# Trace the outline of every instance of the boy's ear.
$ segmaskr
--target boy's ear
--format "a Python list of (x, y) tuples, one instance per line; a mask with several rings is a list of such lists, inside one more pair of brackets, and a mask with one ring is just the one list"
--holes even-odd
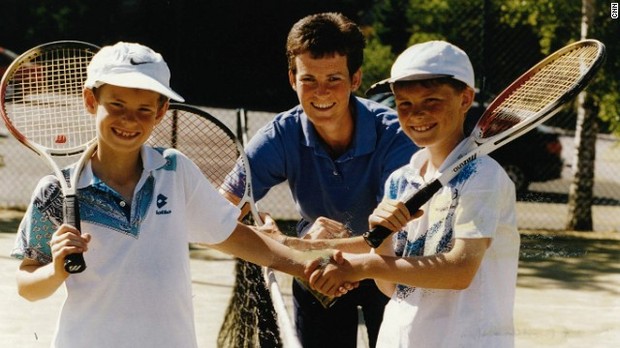
[(91, 114), (95, 114), (96, 112), (98, 101), (97, 103), (96, 97), (94, 94), (93, 90), (89, 88), (84, 88), (83, 91), (83, 97), (84, 105), (87, 111)]
[(292, 88), (292, 89), (296, 91), (296, 80), (295, 73), (291, 70), (289, 68), (288, 72), (289, 82)]
[(360, 68), (352, 75), (351, 82), (351, 88), (352, 92), (353, 92), (357, 91), (361, 84), (362, 80), (362, 76), (363, 74), (361, 68)]
[(162, 104), (162, 105), (159, 109), (156, 116), (156, 124), (159, 124), (163, 119), (165, 115), (169, 108), (170, 102), (169, 104), (169, 100)]
[(475, 96), (475, 91), (471, 88), (467, 87), (463, 92), (462, 94), (462, 98), (461, 107), (465, 110), (463, 111), (467, 112), (473, 103)]

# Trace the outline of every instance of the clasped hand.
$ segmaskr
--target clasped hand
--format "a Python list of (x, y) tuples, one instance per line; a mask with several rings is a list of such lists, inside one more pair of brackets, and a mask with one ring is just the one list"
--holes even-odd
[[(335, 250), (332, 254), (330, 258), (324, 258), (315, 260), (307, 269), (312, 270), (310, 274), (306, 274), (311, 287), (323, 294), (332, 297), (339, 297), (356, 288), (359, 286), (359, 279), (355, 278), (354, 270), (350, 261), (346, 259), (341, 251)], [(354, 257), (354, 254), (347, 254), (347, 257)]]

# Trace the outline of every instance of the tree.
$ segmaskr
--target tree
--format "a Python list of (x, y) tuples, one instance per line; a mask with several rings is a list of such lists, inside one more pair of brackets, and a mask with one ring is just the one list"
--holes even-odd
[[(568, 206), (569, 210), (566, 230), (593, 231), (592, 208), (593, 202), (594, 170), (596, 146), (596, 140), (598, 129), (595, 119), (598, 113), (598, 107), (588, 92), (582, 91), (577, 98), (577, 121), (575, 139), (575, 157), (573, 163), (573, 180), (569, 188)], [(594, 15), (594, 0), (582, 0), (582, 10), (581, 39), (586, 39), (588, 35), (588, 29), (593, 25)]]
[[(540, 0), (536, 1), (512, 0), (408, 0), (387, 0), (379, 2), (372, 11), (374, 20), (372, 27), (379, 43), (373, 43), (371, 50), (381, 47), (391, 47), (399, 52), (406, 40), (406, 46), (431, 39), (443, 39), (453, 42), (469, 53), (476, 72), (477, 82), (485, 101), (503, 89), (518, 76), (545, 56), (564, 46), (581, 38), (596, 38), (606, 44), (609, 57), (620, 56), (620, 45), (616, 37), (620, 29), (620, 21), (610, 19), (609, 2), (601, 0), (584, 0), (584, 5), (579, 1)], [(620, 135), (620, 59), (608, 59), (603, 68), (589, 86), (586, 93), (580, 95), (571, 111), (559, 113), (550, 123), (565, 127), (567, 123), (576, 129), (576, 156), (573, 162), (575, 172), (569, 195), (569, 214), (567, 228), (577, 230), (592, 230), (592, 216), (595, 152), (598, 129), (615, 132)], [(388, 76), (390, 68), (375, 66), (376, 70), (385, 69), (383, 76)], [(395, 33), (408, 34), (408, 39)], [(582, 8), (589, 10), (582, 17)]]

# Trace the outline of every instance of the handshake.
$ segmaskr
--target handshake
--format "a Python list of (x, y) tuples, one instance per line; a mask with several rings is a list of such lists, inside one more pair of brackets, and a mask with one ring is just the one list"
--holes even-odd
[[(310, 251), (306, 252), (311, 259), (306, 265), (304, 273), (306, 280), (295, 278), (299, 283), (313, 294), (325, 308), (330, 307), (341, 296), (358, 287), (360, 279), (356, 279), (356, 273), (353, 265), (345, 256), (341, 251), (324, 251)], [(349, 257), (355, 257), (355, 254), (345, 254)], [(324, 255), (316, 255), (318, 253)]]

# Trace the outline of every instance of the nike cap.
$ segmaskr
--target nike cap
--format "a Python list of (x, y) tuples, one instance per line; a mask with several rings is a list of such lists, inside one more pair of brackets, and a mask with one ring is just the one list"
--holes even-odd
[(444, 41), (430, 41), (428, 42), (412, 45), (400, 54), (392, 65), (390, 77), (372, 85), (366, 94), (370, 95), (382, 92), (389, 92), (391, 84), (398, 81), (406, 81), (423, 80), (444, 77), (449, 77), (463, 82), (474, 89), (475, 83), (473, 67), (466, 53), (461, 49), (454, 45)]
[(170, 88), (170, 71), (162, 56), (148, 47), (135, 43), (119, 42), (113, 45), (101, 48), (93, 57), (87, 69), (87, 78), (85, 82), (85, 88), (97, 88), (104, 84), (109, 84), (122, 87), (143, 89), (157, 92), (176, 101), (183, 102), (184, 98)]

